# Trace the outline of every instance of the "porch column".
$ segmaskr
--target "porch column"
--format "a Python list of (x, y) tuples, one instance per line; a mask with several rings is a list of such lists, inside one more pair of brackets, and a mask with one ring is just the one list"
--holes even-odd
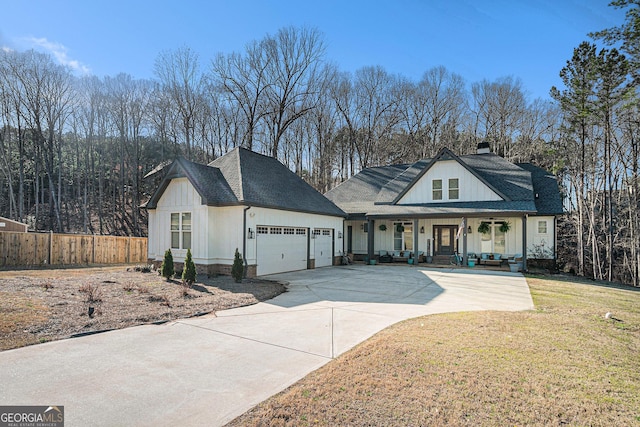
[(419, 264), (418, 249), (419, 251), (418, 244), (419, 229), (418, 226), (418, 219), (414, 219), (413, 222), (413, 228), (414, 232), (413, 236), (414, 240), (413, 244), (414, 264), (415, 265)]
[(367, 239), (368, 243), (367, 248), (368, 258), (369, 260), (374, 259), (374, 235), (375, 231), (374, 226), (375, 221), (371, 219), (368, 219), (368, 233)]
[(463, 248), (462, 263), (463, 267), (468, 265), (467, 237), (467, 218), (463, 216), (462, 220), (463, 232), (462, 231), (463, 239)]
[(528, 215), (525, 214), (522, 218), (522, 245), (523, 265), (522, 269), (524, 273), (525, 272), (527, 271), (527, 221)]

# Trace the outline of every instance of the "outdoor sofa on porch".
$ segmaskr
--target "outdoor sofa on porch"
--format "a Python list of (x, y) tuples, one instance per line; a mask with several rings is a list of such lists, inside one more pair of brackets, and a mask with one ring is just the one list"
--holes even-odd
[(479, 265), (501, 266), (503, 261), (506, 261), (501, 253), (481, 253), (478, 261)]
[(403, 262), (407, 263), (409, 259), (417, 258), (417, 263), (424, 262), (424, 251), (417, 251), (417, 256), (418, 257), (414, 256), (414, 252), (406, 250), (404, 251), (393, 251), (379, 250), (379, 262), (383, 263), (398, 262)]

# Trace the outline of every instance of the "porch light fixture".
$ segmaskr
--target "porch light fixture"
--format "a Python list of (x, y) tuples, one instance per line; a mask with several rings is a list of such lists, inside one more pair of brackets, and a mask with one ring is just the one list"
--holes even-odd
[(338, 239), (342, 239), (343, 235), (342, 232), (338, 232)]
[(421, 226), (420, 230), (420, 234), (424, 234), (425, 231), (424, 226)]
[(469, 224), (467, 231), (468, 234), (471, 234), (472, 232), (472, 228)]
[(248, 239), (253, 239), (254, 237), (254, 232), (250, 227), (248, 230)]

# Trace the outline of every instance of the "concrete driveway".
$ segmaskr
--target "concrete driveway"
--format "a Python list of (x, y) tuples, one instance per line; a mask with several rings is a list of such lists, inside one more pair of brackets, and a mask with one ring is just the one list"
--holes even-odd
[(222, 425), (386, 327), (404, 319), (436, 313), (479, 310), (526, 310), (534, 308), (528, 287), (521, 274), (467, 269), (459, 270), (398, 266), (344, 266), (273, 275), (267, 278), (290, 282), (287, 292), (269, 301), (212, 315), (157, 325), (142, 326), (85, 337), (48, 343), (0, 353), (0, 405), (64, 405), (66, 426), (117, 426)]

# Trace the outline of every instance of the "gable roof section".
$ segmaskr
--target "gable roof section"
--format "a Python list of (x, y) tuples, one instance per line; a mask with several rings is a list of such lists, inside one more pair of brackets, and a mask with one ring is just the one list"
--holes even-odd
[(226, 205), (234, 205), (239, 203), (239, 201), (219, 170), (208, 166), (192, 162), (180, 157), (175, 160), (170, 166), (165, 177), (148, 202), (145, 207), (148, 209), (155, 209), (159, 200), (171, 181), (173, 179), (186, 177), (200, 195), (202, 204), (223, 206)]
[(202, 198), (202, 203), (211, 206), (225, 206), (240, 205), (262, 207), (336, 216), (347, 216), (344, 212), (276, 159), (238, 147), (207, 165), (191, 162), (181, 158), (176, 160), (158, 189), (147, 205), (148, 209), (154, 209), (171, 179), (181, 176), (186, 176)]
[[(447, 160), (453, 160), (457, 162), (483, 183), (497, 194), (504, 200), (508, 201), (512, 200), (509, 194), (505, 194), (501, 189), (493, 184), (492, 180), (488, 180), (477, 170), (466, 163), (462, 158), (457, 156), (444, 146), (432, 160), (425, 159), (415, 163), (412, 167), (413, 171), (407, 174), (407, 178), (413, 177), (411, 181), (396, 193), (394, 199), (388, 200), (393, 194), (390, 192), (383, 197), (387, 200), (379, 199), (376, 203), (390, 203), (395, 204), (399, 202), (406, 194), (438, 161)], [(501, 159), (498, 155), (494, 157)], [(505, 161), (507, 164), (511, 165), (510, 163)], [(395, 188), (399, 189), (396, 185)], [(393, 190), (394, 188), (388, 188)]]
[[(424, 159), (410, 165), (394, 165), (366, 169), (325, 194), (333, 201), (352, 216), (385, 216), (418, 215), (429, 216), (470, 214), (479, 215), (486, 213), (526, 213), (544, 215), (553, 215), (562, 213), (562, 203), (555, 178), (547, 172), (532, 165), (516, 165), (492, 153), (457, 156), (445, 148), (432, 159)], [(397, 204), (400, 199), (426, 174), (431, 167), (441, 160), (454, 160), (503, 198), (501, 201), (451, 202), (414, 204)], [(536, 192), (539, 197), (535, 198)]]

